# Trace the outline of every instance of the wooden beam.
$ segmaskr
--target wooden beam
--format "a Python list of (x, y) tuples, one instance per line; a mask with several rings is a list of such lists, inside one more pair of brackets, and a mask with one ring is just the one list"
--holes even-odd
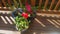
[(60, 12), (58, 10), (54, 11), (53, 10), (49, 11), (44, 10), (46, 11), (40, 10), (38, 10), (37, 13), (41, 13), (44, 14), (42, 13), (47, 14), (60, 14)]

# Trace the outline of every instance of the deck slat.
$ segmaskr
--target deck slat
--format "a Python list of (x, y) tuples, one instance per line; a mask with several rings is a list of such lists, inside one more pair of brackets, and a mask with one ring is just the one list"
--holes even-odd
[[(31, 34), (31, 31), (39, 32), (38, 31), (41, 32), (44, 31), (44, 32), (51, 31), (51, 32), (57, 30), (57, 31), (60, 30), (60, 27), (59, 27), (60, 25), (57, 24), (60, 24), (60, 22), (59, 22), (60, 21), (60, 17), (58, 18), (56, 16), (58, 16), (58, 15), (54, 15), (54, 17), (52, 17), (53, 15), (50, 15), (49, 17), (47, 17), (48, 15), (43, 14), (43, 16), (42, 15), (39, 16), (37, 15), (37, 16), (35, 20), (33, 20), (33, 23), (30, 25), (30, 28), (28, 29), (30, 32), (29, 34)], [(15, 22), (14, 18), (10, 14), (1, 14), (0, 16), (3, 16), (5, 18), (5, 20), (7, 20), (7, 24), (4, 23), (3, 20), (2, 21), (0, 21), (0, 29), (4, 28), (5, 30), (16, 30), (15, 27), (14, 23), (13, 24), (9, 24), (8, 18), (11, 22)], [(8, 19), (5, 18), (7, 16)], [(1, 19), (1, 17), (0, 18)], [(54, 20), (52, 21), (52, 20)], [(59, 20), (57, 21), (57, 20)], [(30, 31), (30, 30), (32, 30)], [(25, 34), (26, 32), (24, 34)], [(60, 15), (59, 16), (60, 16)], [(12, 20), (12, 21), (11, 20)], [(1, 23), (2, 22), (2, 23)], [(32, 32), (33, 33), (33, 32)], [(28, 33), (27, 34), (28, 34)], [(40, 34), (40, 33), (39, 34)]]

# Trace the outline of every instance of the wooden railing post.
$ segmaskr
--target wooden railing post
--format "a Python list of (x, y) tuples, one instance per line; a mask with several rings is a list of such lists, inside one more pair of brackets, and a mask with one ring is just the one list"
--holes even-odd
[(0, 7), (2, 7), (2, 3), (1, 0), (0, 1)]
[(10, 10), (14, 10), (14, 9), (11, 4), (11, 0), (8, 0), (8, 4), (10, 8)]
[[(23, 5), (25, 4), (25, 1), (29, 1), (28, 3), (30, 2), (31, 3), (31, 6), (35, 8), (36, 5), (37, 5), (37, 3), (36, 2), (39, 1), (39, 4), (38, 4), (38, 10), (42, 9), (42, 7), (43, 7), (44, 10), (45, 12), (46, 10), (49, 11), (49, 10), (57, 10), (57, 9), (59, 10), (59, 6), (60, 6), (60, 0), (53, 0), (51, 1), (51, 0), (30, 0), (30, 1), (29, 0), (8, 0), (6, 1), (6, 0), (0, 0), (0, 7), (1, 9), (3, 8), (6, 7), (7, 9), (9, 9), (9, 6), (11, 10), (14, 10), (14, 8), (20, 8), (17, 6), (20, 5), (21, 9)], [(7, 4), (8, 4), (8, 7), (7, 7)], [(24, 4), (22, 2), (24, 2)], [(58, 1), (58, 2), (55, 2)], [(57, 5), (55, 6), (55, 5)], [(1, 8), (1, 7), (3, 7)], [(18, 1), (18, 2), (17, 1)], [(8, 2), (8, 3), (7, 3)], [(56, 3), (57, 3), (57, 4)], [(42, 6), (43, 5), (43, 6)]]
[(55, 0), (52, 0), (49, 10), (51, 10), (55, 2)]
[(41, 9), (42, 1), (43, 0), (39, 0), (39, 9)]
[(44, 8), (45, 10), (48, 4), (49, 0), (46, 0), (45, 3)]
[(6, 7), (6, 3), (5, 0), (2, 0), (2, 2), (4, 6), (5, 7)]
[(16, 0), (13, 0), (14, 4), (15, 7), (18, 8), (18, 4)]
[(2, 1), (0, 0), (0, 9), (2, 9), (3, 8)]
[(37, 0), (31, 0), (31, 5), (34, 6), (35, 6), (35, 1)]
[(21, 0), (19, 0), (20, 6), (22, 9), (22, 4)]
[(60, 0), (59, 0), (56, 5), (54, 9), (55, 10), (57, 10), (60, 4)]

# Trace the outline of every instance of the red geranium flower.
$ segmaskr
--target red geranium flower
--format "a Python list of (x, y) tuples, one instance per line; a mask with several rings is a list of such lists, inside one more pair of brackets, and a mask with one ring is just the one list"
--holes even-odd
[(28, 13), (23, 12), (22, 15), (23, 17), (27, 19), (28, 17)]

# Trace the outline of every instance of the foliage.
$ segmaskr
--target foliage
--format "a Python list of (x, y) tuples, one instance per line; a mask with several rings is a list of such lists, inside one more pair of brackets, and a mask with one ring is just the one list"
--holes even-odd
[(16, 23), (15, 21), (16, 26), (18, 29), (20, 31), (24, 29), (27, 29), (29, 27), (29, 23), (28, 20), (21, 16), (23, 15), (19, 14), (17, 14), (19, 15), (15, 17), (15, 19)]

